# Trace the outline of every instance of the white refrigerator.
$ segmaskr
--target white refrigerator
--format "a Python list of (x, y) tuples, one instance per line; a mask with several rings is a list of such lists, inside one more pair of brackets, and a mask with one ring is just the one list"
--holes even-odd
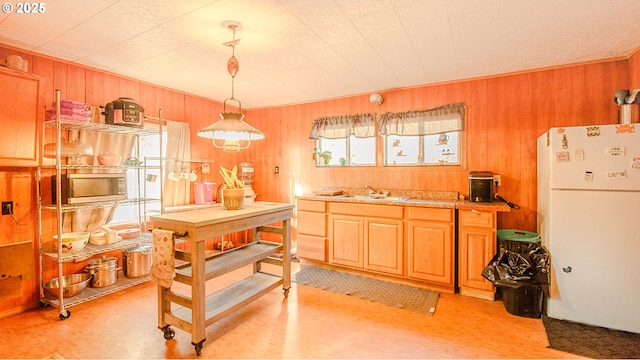
[(549, 317), (632, 332), (640, 333), (640, 123), (581, 127), (552, 128), (537, 139), (537, 151), (538, 211), (537, 216), (538, 232), (551, 257), (551, 279), (550, 296), (547, 302), (547, 313)]

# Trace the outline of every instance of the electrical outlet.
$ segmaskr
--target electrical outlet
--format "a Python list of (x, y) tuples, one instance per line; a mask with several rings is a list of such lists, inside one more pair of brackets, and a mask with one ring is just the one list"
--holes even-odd
[(495, 187), (496, 186), (500, 186), (501, 184), (501, 175), (493, 175), (493, 179)]
[(275, 166), (274, 171), (275, 174), (279, 174), (280, 168), (279, 170), (279, 166)]
[(2, 212), (1, 210), (2, 215), (9, 215), (13, 214), (13, 201), (5, 201), (1, 203), (2, 207)]

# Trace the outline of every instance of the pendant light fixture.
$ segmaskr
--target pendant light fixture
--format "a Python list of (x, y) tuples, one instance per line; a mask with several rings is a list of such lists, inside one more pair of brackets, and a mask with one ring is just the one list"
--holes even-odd
[[(222, 23), (222, 27), (231, 30), (233, 34), (232, 40), (222, 44), (232, 48), (232, 54), (227, 63), (227, 69), (231, 77), (231, 97), (224, 100), (223, 107), (223, 111), (220, 115), (221, 119), (213, 124), (198, 131), (198, 136), (211, 139), (216, 148), (220, 148), (227, 152), (236, 152), (246, 149), (250, 146), (252, 140), (259, 140), (264, 138), (264, 134), (255, 128), (243, 121), (244, 115), (240, 112), (242, 111), (241, 102), (234, 98), (234, 80), (239, 68), (239, 63), (235, 55), (235, 47), (241, 40), (235, 38), (236, 31), (241, 29), (242, 25), (238, 22), (229, 20)], [(238, 103), (238, 113), (226, 112), (226, 105), (228, 101), (234, 101)]]

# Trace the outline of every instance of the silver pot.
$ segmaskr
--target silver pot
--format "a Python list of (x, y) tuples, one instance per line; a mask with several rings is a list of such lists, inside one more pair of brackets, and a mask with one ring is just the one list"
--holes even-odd
[(123, 253), (123, 263), (124, 273), (126, 277), (133, 278), (144, 276), (148, 275), (150, 273), (152, 261), (152, 245), (141, 245), (139, 246), (126, 249)]
[(102, 258), (91, 260), (85, 268), (86, 271), (93, 275), (91, 281), (91, 287), (97, 287), (95, 288), (103, 287), (115, 284), (118, 278), (118, 272), (121, 268), (118, 268), (118, 257), (109, 257), (103, 256)]

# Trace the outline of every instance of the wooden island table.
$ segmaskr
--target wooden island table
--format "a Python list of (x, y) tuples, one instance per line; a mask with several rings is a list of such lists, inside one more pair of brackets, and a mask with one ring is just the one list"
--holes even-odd
[[(175, 293), (169, 288), (158, 285), (158, 326), (164, 333), (164, 337), (168, 340), (174, 338), (175, 332), (169, 325), (177, 327), (191, 334), (197, 355), (200, 355), (205, 336), (205, 328), (223, 317), (281, 285), (286, 299), (291, 285), (291, 251), (290, 226), (294, 205), (270, 202), (255, 202), (246, 204), (239, 210), (225, 210), (220, 205), (208, 208), (151, 216), (154, 228), (173, 231), (176, 237), (191, 242), (191, 252), (175, 251), (175, 258), (187, 262), (176, 267), (174, 280), (191, 286), (191, 298)], [(254, 232), (253, 242), (236, 248), (207, 257), (205, 253), (205, 240), (239, 231), (250, 230)], [(238, 282), (211, 294), (206, 294), (205, 287), (206, 281), (252, 263), (255, 268), (252, 275)], [(282, 276), (261, 272), (260, 266), (262, 262), (275, 263), (282, 266)], [(260, 232), (276, 233), (282, 235), (282, 243), (264, 241), (260, 239)], [(272, 256), (282, 251), (281, 259)], [(180, 305), (172, 311), (172, 303)], [(274, 227), (273, 223), (282, 223)]]

